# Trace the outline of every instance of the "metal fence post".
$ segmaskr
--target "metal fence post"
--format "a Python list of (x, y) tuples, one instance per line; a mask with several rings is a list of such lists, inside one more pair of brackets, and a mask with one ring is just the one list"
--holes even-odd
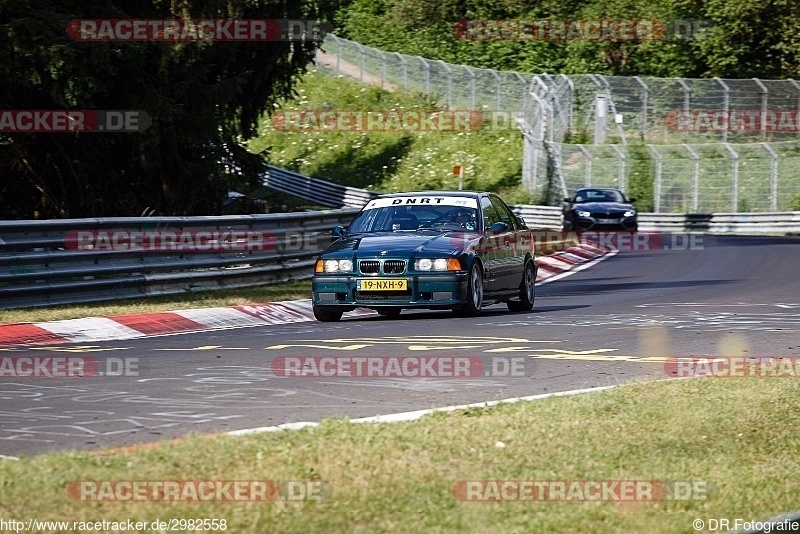
[(698, 209), (699, 193), (699, 156), (688, 144), (683, 145), (689, 153), (693, 161), (692, 196), (692, 208), (695, 213)]
[(656, 173), (654, 185), (654, 212), (659, 214), (661, 207), (661, 190), (662, 182), (663, 158), (654, 145), (648, 143), (647, 148), (653, 153), (656, 158)]
[(738, 153), (734, 150), (730, 144), (726, 142), (723, 145), (731, 155), (733, 159), (732, 172), (732, 213), (738, 213), (738, 189), (739, 157)]
[(723, 130), (723, 142), (727, 144), (728, 138), (729, 123), (730, 115), (729, 111), (730, 105), (730, 89), (728, 85), (721, 79), (717, 77), (714, 77), (714, 80), (722, 87), (723, 91), (723, 112), (726, 119), (726, 126)]
[(521, 106), (524, 109), (527, 102), (527, 83), (525, 79), (521, 74), (517, 72), (512, 73), (519, 79), (521, 86), (522, 91)]
[(452, 70), (447, 63), (442, 60), (437, 60), (445, 69), (447, 73), (447, 88), (446, 101), (447, 107), (449, 110), (452, 106), (452, 102), (451, 98), (452, 92)]
[[(496, 70), (492, 69), (488, 69), (491, 74), (495, 77), (497, 83), (496, 86), (496, 96), (495, 111), (500, 113), (501, 109), (501, 105), (502, 83), (502, 79)], [(522, 110), (524, 107), (524, 103), (521, 108)]]
[(771, 211), (775, 212), (777, 211), (778, 189), (778, 155), (769, 144), (765, 142), (763, 145), (770, 154), (772, 158), (771, 173), (771, 190), (770, 207)]
[(376, 53), (380, 55), (382, 61), (381, 70), (381, 87), (382, 89), (387, 82), (386, 77), (387, 77), (386, 60), (386, 54), (380, 50), (374, 49)]
[(765, 127), (768, 109), (768, 98), (769, 92), (767, 87), (757, 78), (753, 78), (753, 80), (759, 87), (761, 91), (761, 121), (760, 123), (762, 140), (766, 140), (767, 136), (767, 132)]
[(579, 144), (578, 146), (581, 151), (587, 159), (585, 170), (585, 187), (590, 187), (592, 180), (592, 157), (591, 155), (583, 144)]
[(463, 66), (470, 76), (469, 104), (469, 110), (475, 110), (475, 104), (476, 76), (474, 70), (468, 66)]
[(641, 86), (643, 90), (642, 101), (642, 140), (646, 139), (647, 127), (647, 108), (648, 104), (649, 88), (642, 79), (638, 76), (634, 76), (633, 79), (637, 81)]
[(619, 158), (619, 166), (618, 185), (620, 190), (625, 191), (626, 185), (626, 155), (619, 149), (618, 145), (614, 144), (612, 148), (617, 154)]
[(690, 92), (690, 88), (686, 82), (681, 78), (677, 78), (676, 81), (680, 84), (683, 89), (684, 96), (683, 103), (683, 111), (687, 117), (690, 113), (691, 97)]
[(336, 68), (336, 75), (339, 76), (341, 72), (340, 66), (342, 54), (342, 42), (339, 38), (334, 35), (330, 34), (330, 36), (334, 38), (337, 44)]
[(360, 55), (359, 80), (363, 83), (364, 74), (365, 66), (365, 51), (362, 45), (358, 43), (354, 43), (359, 50)]
[(425, 72), (424, 92), (429, 94), (430, 90), (430, 65), (426, 59), (419, 56), (416, 56), (420, 61), (423, 65)]
[[(797, 108), (795, 109), (800, 109), (800, 83), (793, 79), (790, 78), (786, 80), (792, 85), (792, 86), (795, 90), (797, 94)], [(800, 134), (800, 128), (797, 128), (798, 134)]]
[(401, 62), (402, 66), (402, 77), (403, 89), (406, 90), (407, 88), (407, 62), (404, 55), (396, 52), (394, 54), (398, 57)]

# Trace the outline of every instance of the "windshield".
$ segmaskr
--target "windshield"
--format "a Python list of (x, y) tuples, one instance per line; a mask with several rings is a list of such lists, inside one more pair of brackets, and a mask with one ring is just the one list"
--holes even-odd
[(348, 228), (348, 233), (416, 231), (420, 229), (439, 230), (457, 230), (478, 231), (477, 199), (469, 197), (438, 197), (417, 196), (413, 197), (383, 198), (372, 200), (356, 217)]
[(619, 191), (598, 189), (586, 189), (576, 192), (574, 203), (589, 202), (614, 202), (625, 203), (625, 198)]

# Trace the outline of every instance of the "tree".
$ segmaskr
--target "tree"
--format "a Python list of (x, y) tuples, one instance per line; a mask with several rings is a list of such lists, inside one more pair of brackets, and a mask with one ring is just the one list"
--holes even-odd
[(0, 133), (0, 218), (116, 216), (139, 215), (146, 209), (163, 214), (212, 214), (227, 189), (256, 181), (264, 160), (243, 150), (241, 143), (257, 134), (258, 118), (281, 99), (291, 96), (293, 83), (314, 57), (318, 41), (277, 41), (87, 42), (70, 39), (66, 26), (72, 19), (330, 19), (338, 6), (336, 0), (209, 0), (180, 2), (108, 0), (0, 0), (0, 108), (7, 110), (143, 110), (152, 117), (152, 124), (144, 133)]

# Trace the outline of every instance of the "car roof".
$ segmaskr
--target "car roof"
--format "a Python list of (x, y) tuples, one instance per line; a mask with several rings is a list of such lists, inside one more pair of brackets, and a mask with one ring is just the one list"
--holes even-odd
[(603, 187), (584, 187), (586, 188), (581, 188), (577, 190), (576, 189), (576, 194), (579, 191), (591, 190), (608, 191), (613, 191), (620, 192), (621, 194), (621, 190), (615, 188)]
[(385, 194), (380, 196), (380, 198), (388, 198), (410, 196), (430, 195), (447, 196), (459, 196), (474, 197), (489, 194), (488, 192), (464, 191), (449, 190), (445, 191), (437, 190), (429, 190), (427, 191), (417, 191)]

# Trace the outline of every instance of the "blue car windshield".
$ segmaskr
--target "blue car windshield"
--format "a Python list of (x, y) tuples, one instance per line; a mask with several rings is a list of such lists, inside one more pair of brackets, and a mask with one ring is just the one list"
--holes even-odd
[(377, 199), (370, 202), (356, 217), (347, 229), (348, 233), (387, 232), (403, 232), (423, 230), (461, 230), (478, 231), (477, 202), (473, 198), (451, 197), (438, 197), (439, 203), (434, 201), (425, 203), (405, 203), (417, 197), (401, 197), (402, 203), (392, 204), (385, 201), (395, 201), (399, 199)]
[(575, 203), (592, 202), (611, 202), (624, 203), (625, 200), (622, 194), (618, 191), (605, 189), (585, 189), (577, 191), (574, 201)]

